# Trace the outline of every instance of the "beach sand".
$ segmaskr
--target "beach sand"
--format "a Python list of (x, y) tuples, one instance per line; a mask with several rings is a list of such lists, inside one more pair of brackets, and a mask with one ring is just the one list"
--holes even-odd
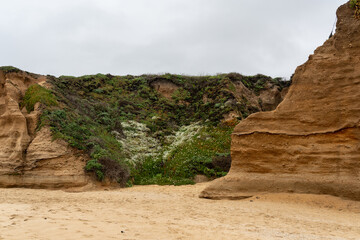
[(297, 194), (260, 194), (248, 199), (238, 200), (211, 200), (198, 198), (199, 193), (205, 188), (208, 182), (191, 186), (138, 186), (130, 188), (113, 190), (107, 189), (84, 192), (68, 192), (60, 190), (18, 189), (0, 189), (0, 240), (23, 239), (50, 240), (91, 239), (223, 239), (297, 239), (301, 240), (310, 239), (360, 239), (360, 202), (351, 201), (329, 196)]

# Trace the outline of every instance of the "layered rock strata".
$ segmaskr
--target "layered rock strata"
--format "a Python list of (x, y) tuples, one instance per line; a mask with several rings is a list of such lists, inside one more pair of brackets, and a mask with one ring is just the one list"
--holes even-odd
[(29, 113), (24, 109), (20, 109), (20, 103), (28, 87), (33, 84), (45, 84), (46, 80), (44, 76), (37, 75), (24, 72), (16, 72), (6, 73), (0, 70), (0, 187), (35, 187), (47, 188), (66, 187), (85, 186), (89, 181), (89, 177), (85, 174), (84, 169), (87, 159), (85, 155), (78, 151), (68, 146), (68, 144), (61, 140), (57, 140), (53, 141), (49, 129), (45, 127), (36, 133), (37, 124), (40, 112), (38, 103), (35, 107), (35, 111)]
[(293, 78), (293, 82), (286, 97), (274, 111), (257, 113), (252, 115), (237, 126), (233, 132), (231, 149), (232, 161), (231, 170), (227, 176), (216, 181), (202, 192), (201, 197), (212, 198), (243, 198), (261, 192), (290, 192), (324, 194), (329, 194), (346, 198), (360, 200), (360, 30), (360, 21), (353, 17), (353, 12), (348, 3), (339, 8), (337, 12), (338, 19), (336, 34), (328, 40), (311, 55), (306, 63), (298, 67)]

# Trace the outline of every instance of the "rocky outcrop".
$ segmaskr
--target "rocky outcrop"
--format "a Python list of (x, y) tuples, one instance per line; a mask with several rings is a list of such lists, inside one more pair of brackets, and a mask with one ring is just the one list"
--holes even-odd
[(82, 186), (88, 183), (89, 179), (84, 172), (84, 167), (86, 163), (87, 159), (84, 154), (70, 147), (64, 141), (58, 140), (53, 141), (49, 129), (45, 127), (36, 133), (37, 124), (40, 113), (39, 104), (36, 105), (34, 111), (29, 113), (24, 109), (20, 110), (20, 103), (28, 87), (33, 84), (45, 84), (46, 77), (20, 71), (7, 73), (0, 70), (0, 186), (11, 187), (19, 187), (23, 186), (30, 187), (65, 187)]
[(278, 86), (269, 82), (260, 90), (257, 95), (254, 90), (248, 88), (240, 81), (231, 81), (234, 86), (234, 90), (232, 92), (238, 102), (247, 102), (247, 107), (250, 111), (254, 109), (258, 111), (271, 111), (275, 109), (284, 98), (285, 94), (288, 90), (288, 87), (281, 88)]
[(172, 100), (172, 96), (175, 91), (179, 89), (179, 86), (169, 81), (163, 80), (157, 80), (153, 82), (152, 81), (151, 85), (159, 94), (166, 98), (170, 100)]
[(232, 136), (232, 145), (231, 149), (232, 165), (227, 177), (217, 180), (200, 195), (207, 198), (241, 198), (261, 192), (295, 192), (304, 193), (327, 194), (360, 200), (360, 50), (360, 21), (353, 17), (353, 10), (346, 4), (338, 9), (337, 14), (338, 18), (336, 34), (328, 40), (311, 55), (306, 63), (298, 67), (293, 78), (293, 82), (284, 100), (274, 111), (257, 113), (250, 116), (236, 127)]
[[(289, 88), (290, 83), (283, 80), (275, 79), (271, 79), (270, 77), (259, 74), (251, 77), (252, 79), (247, 81), (255, 81), (259, 79), (258, 89), (250, 84), (247, 88), (244, 84), (242, 80), (247, 77), (237, 73), (230, 73), (228, 74), (224, 74), (227, 78), (229, 82), (224, 88), (223, 90), (228, 91), (232, 97), (224, 105), (224, 107), (229, 107), (233, 110), (223, 116), (223, 122), (227, 123), (237, 119), (246, 118), (250, 112), (251, 113), (262, 111), (270, 111), (275, 109), (284, 98)], [(161, 96), (166, 98), (169, 100), (173, 100), (177, 90), (184, 90), (170, 80), (158, 78), (150, 84), (152, 88), (156, 90)], [(206, 91), (202, 97), (203, 103), (215, 103), (216, 101), (208, 96)], [(182, 105), (189, 105), (189, 103), (184, 101), (178, 101)], [(246, 116), (243, 116), (243, 112), (247, 112)]]

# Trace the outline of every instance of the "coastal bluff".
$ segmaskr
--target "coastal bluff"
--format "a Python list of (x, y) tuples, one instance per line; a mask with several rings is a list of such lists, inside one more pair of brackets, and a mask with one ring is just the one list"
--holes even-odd
[(341, 6), (337, 11), (337, 24), (336, 33), (311, 55), (306, 63), (298, 67), (293, 77), (293, 82), (286, 97), (274, 111), (255, 113), (237, 125), (232, 135), (231, 155), (232, 159), (232, 165), (229, 173), (226, 177), (216, 180), (201, 193), (200, 197), (215, 199), (227, 198), (232, 199), (244, 198), (262, 192), (288, 192), (322, 194), (327, 194), (360, 201), (360, 26), (360, 20), (354, 18), (353, 10), (348, 3)]
[(86, 175), (84, 168), (88, 157), (80, 151), (71, 147), (65, 141), (58, 139), (53, 141), (49, 127), (44, 127), (39, 131), (36, 130), (41, 112), (41, 107), (39, 103), (35, 105), (35, 110), (28, 113), (25, 107), (21, 107), (21, 102), (29, 86), (33, 84), (46, 85), (46, 77), (41, 75), (34, 74), (21, 71), (4, 71), (0, 70), (0, 177), (0, 187), (20, 187), (43, 188), (61, 188), (85, 186), (90, 182), (89, 176)]

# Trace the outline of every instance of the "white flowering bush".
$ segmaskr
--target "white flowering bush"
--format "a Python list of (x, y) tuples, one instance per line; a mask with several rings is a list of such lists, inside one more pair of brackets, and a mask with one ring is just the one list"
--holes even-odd
[(126, 138), (121, 138), (117, 136), (118, 141), (122, 144), (124, 153), (127, 157), (127, 162), (133, 165), (135, 165), (142, 162), (145, 158), (150, 157), (156, 157), (160, 152), (162, 148), (160, 142), (155, 138), (151, 136), (149, 128), (146, 127), (146, 125), (135, 121), (127, 121), (121, 123), (123, 128), (123, 132)]
[(166, 149), (163, 154), (163, 158), (166, 159), (168, 158), (172, 151), (174, 151), (177, 147), (186, 142), (191, 141), (194, 136), (201, 130), (202, 126), (200, 122), (196, 122), (187, 126), (183, 126), (173, 135), (171, 135), (166, 137), (166, 141), (170, 143), (170, 144)]

